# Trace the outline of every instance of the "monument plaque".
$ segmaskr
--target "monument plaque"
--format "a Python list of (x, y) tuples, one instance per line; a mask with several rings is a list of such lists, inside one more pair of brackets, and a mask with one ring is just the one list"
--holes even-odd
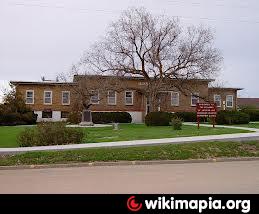
[(83, 126), (93, 126), (92, 117), (91, 111), (89, 110), (83, 110), (82, 115), (82, 117), (80, 125)]

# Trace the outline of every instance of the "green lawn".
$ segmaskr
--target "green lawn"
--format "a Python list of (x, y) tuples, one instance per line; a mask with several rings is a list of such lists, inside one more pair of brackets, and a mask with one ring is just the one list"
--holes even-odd
[(4, 126), (0, 126), (0, 147), (8, 147), (6, 148), (13, 147), (18, 147), (16, 140), (17, 135), (23, 130), (26, 128), (23, 126), (9, 126), (11, 127)]
[[(238, 133), (245, 133), (250, 131), (225, 128), (220, 128), (202, 127), (198, 130), (196, 126), (184, 125), (182, 130), (173, 130), (171, 126), (161, 127), (148, 127), (143, 124), (120, 124), (120, 130), (116, 131), (111, 128), (113, 127), (97, 128), (83, 128), (86, 134), (85, 143), (111, 142), (112, 141), (121, 141), (134, 140), (149, 139), (170, 138), (188, 136), (215, 135), (223, 134)], [(16, 136), (26, 127), (0, 127), (0, 147), (18, 147), (16, 140)]]
[(258, 128), (259, 130), (259, 122), (257, 123), (251, 123), (247, 124), (235, 125), (236, 126), (244, 127), (253, 128)]
[(4, 156), (0, 157), (0, 166), (15, 165), (27, 165), (69, 163), (103, 161), (121, 161), (125, 160), (129, 161), (140, 160), (174, 160), (197, 159), (205, 159), (223, 157), (259, 157), (259, 141), (255, 142), (240, 143), (238, 142), (208, 142), (184, 144), (176, 144), (153, 146), (130, 147), (126, 148), (109, 148), (87, 149), (63, 151), (35, 152), (30, 152), (18, 155)]

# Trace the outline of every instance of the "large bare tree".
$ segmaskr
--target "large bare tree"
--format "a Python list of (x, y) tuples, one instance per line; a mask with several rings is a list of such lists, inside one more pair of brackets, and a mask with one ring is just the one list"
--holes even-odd
[(149, 99), (151, 106), (151, 111), (156, 111), (155, 107), (159, 91), (169, 89), (173, 87), (176, 88), (186, 95), (190, 93), (191, 88), (186, 84), (186, 80), (193, 79), (207, 79), (212, 78), (220, 69), (222, 58), (218, 50), (214, 46), (214, 37), (210, 29), (200, 26), (196, 27), (192, 26), (184, 28), (181, 24), (178, 19), (161, 16), (155, 16), (148, 12), (143, 8), (132, 8), (124, 12), (119, 19), (111, 24), (106, 35), (89, 50), (85, 53), (80, 62), (80, 66), (84, 66), (87, 71), (91, 71), (95, 73), (101, 73), (118, 77), (121, 76), (134, 76), (143, 77), (147, 83), (146, 87), (142, 88), (142, 92)]
[(73, 111), (77, 111), (76, 112), (90, 109), (90, 108), (94, 103), (98, 103), (102, 100), (107, 98), (108, 92), (112, 92), (119, 93), (123, 91), (128, 88), (127, 83), (121, 80), (121, 77), (103, 75), (103, 73), (83, 72), (83, 73), (78, 71), (79, 68), (82, 68), (80, 63), (73, 66), (71, 70), (68, 74), (61, 73), (57, 78), (66, 84), (61, 85), (66, 88), (73, 94), (74, 103), (73, 101)]

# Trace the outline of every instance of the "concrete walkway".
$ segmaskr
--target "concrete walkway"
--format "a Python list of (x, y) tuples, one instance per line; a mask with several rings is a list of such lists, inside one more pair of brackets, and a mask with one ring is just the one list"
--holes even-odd
[[(187, 137), (169, 138), (157, 139), (139, 140), (125, 141), (111, 142), (95, 143), (81, 144), (61, 145), (51, 146), (29, 147), (7, 148), (0, 148), (0, 155), (21, 153), (35, 151), (53, 151), (68, 150), (88, 148), (96, 148), (119, 147), (142, 146), (151, 145), (174, 144), (192, 143), (199, 142), (205, 142), (222, 141), (220, 142), (229, 141), (234, 141), (241, 142), (251, 140), (259, 140), (259, 129), (243, 127), (225, 126), (221, 126), (217, 125), (217, 127), (231, 128), (238, 129), (242, 129), (246, 130), (253, 131), (252, 133), (247, 133), (225, 134), (219, 135), (197, 136)], [(186, 125), (197, 125), (194, 123), (183, 123)], [(201, 124), (201, 126), (212, 126), (207, 124)]]
[[(240, 126), (232, 126), (228, 125), (230, 126), (224, 125), (217, 125), (214, 127), (225, 128), (240, 129), (245, 130), (257, 132), (259, 132), (259, 129), (255, 128), (244, 127)], [(188, 125), (197, 126), (197, 123), (189, 122), (184, 122), (184, 125)], [(200, 126), (208, 127), (212, 127), (212, 125), (210, 124), (200, 124)]]

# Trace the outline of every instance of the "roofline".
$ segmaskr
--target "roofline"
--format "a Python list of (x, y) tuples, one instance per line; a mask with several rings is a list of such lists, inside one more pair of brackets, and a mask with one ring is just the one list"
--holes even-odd
[(16, 85), (74, 85), (78, 83), (72, 82), (53, 82), (49, 81), (49, 82), (47, 81), (43, 82), (37, 81), (10, 81), (11, 84)]
[(259, 100), (258, 96), (257, 98), (255, 97), (252, 98), (248, 97), (250, 98), (240, 97), (236, 97), (239, 99), (258, 99)]
[(244, 88), (240, 88), (230, 87), (209, 87), (209, 89), (215, 89), (228, 90), (244, 90)]
[[(108, 77), (113, 78), (117, 76), (107, 75), (74, 75), (74, 79), (76, 77), (99, 77), (110, 78)], [(141, 76), (139, 77), (135, 76), (131, 77), (133, 76), (118, 76), (118, 78), (130, 79), (137, 80), (145, 80), (145, 78)], [(215, 81), (215, 79), (183, 79), (181, 80), (191, 81), (195, 80), (197, 81), (201, 81), (210, 82)], [(171, 79), (174, 80), (178, 80), (176, 79)]]

